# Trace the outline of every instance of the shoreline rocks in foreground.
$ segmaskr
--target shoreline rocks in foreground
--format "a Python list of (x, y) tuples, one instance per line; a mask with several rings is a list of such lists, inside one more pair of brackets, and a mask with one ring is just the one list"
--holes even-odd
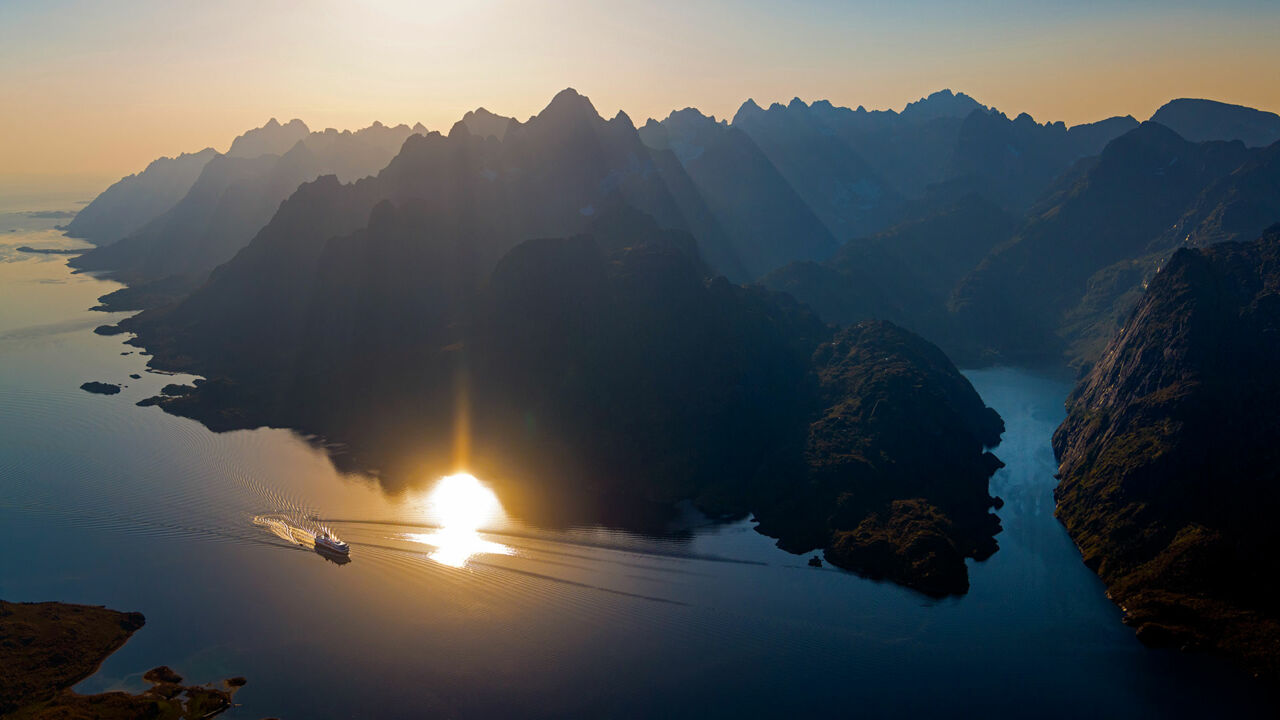
[(6, 719), (69, 718), (95, 718), (99, 720), (146, 718), (176, 720), (213, 717), (231, 708), (234, 691), (245, 684), (243, 677), (226, 680), (219, 686), (182, 686), (182, 677), (166, 666), (153, 669), (143, 676), (153, 687), (137, 695), (118, 691), (84, 696), (70, 688), (96, 672), (104, 660), (121, 647), (146, 621), (140, 613), (125, 613), (101, 607), (52, 602), (34, 603), (13, 603), (0, 600), (0, 703), (0, 715)]

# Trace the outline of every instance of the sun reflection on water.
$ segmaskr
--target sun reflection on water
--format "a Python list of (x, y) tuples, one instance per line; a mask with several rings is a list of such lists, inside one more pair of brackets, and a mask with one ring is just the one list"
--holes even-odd
[(470, 474), (460, 473), (441, 478), (425, 499), (430, 511), (440, 524), (440, 529), (430, 533), (410, 533), (403, 536), (407, 540), (435, 547), (429, 557), (436, 562), (453, 567), (464, 567), (472, 556), (483, 554), (513, 554), (508, 546), (487, 540), (480, 536), (479, 530), (487, 524), (499, 519), (502, 513), (501, 505), (493, 491)]

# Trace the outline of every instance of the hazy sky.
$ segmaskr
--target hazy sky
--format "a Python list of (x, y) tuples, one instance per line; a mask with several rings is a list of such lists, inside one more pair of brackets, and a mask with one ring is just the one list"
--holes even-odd
[(236, 134), (271, 117), (304, 119), (313, 129), (418, 121), (445, 132), (462, 113), (478, 106), (525, 120), (565, 86), (575, 87), (608, 116), (623, 108), (637, 123), (691, 104), (723, 118), (749, 96), (764, 105), (796, 96), (870, 108), (893, 108), (947, 86), (1007, 112), (1075, 123), (1126, 113), (1144, 119), (1170, 97), (1207, 97), (1278, 111), (1280, 101), (1280, 0), (1219, 0), (1213, 3), (1145, 0), (991, 0), (974, 2), (850, 0), (655, 0), (615, 3), (604, 0), (252, 0), (140, 0), (134, 1), (0, 0), (0, 176), (77, 176), (99, 182), (141, 169), (152, 158), (211, 146), (224, 151)]

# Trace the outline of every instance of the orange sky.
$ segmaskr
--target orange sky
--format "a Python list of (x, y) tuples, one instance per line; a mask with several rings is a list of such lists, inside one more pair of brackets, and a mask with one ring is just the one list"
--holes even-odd
[(223, 151), (235, 135), (270, 118), (300, 117), (315, 129), (417, 121), (444, 132), (464, 111), (480, 106), (525, 119), (567, 85), (587, 95), (606, 116), (624, 108), (637, 123), (690, 104), (718, 116), (730, 116), (747, 96), (764, 105), (796, 96), (870, 108), (894, 108), (946, 86), (1013, 114), (1025, 110), (1041, 121), (1085, 122), (1120, 113), (1144, 119), (1171, 97), (1206, 97), (1280, 111), (1280, 2), (1229, 0), (1206, 10), (1179, 0), (1084, 1), (1026, 0), (875, 2), (821, 0), (610, 3), (600, 0), (479, 0), (440, 2), (332, 0), (198, 3), (180, 0), (122, 3), (61, 0), (3, 0), (0, 12), (0, 193), (16, 186), (78, 182), (92, 188), (143, 167), (153, 158), (212, 146)]

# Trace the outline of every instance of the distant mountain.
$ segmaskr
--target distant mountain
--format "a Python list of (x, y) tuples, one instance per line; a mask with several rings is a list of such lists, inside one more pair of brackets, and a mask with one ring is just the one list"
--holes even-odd
[[(1013, 120), (964, 94), (943, 90), (910, 104), (901, 112), (843, 108), (822, 99), (808, 105), (798, 99), (764, 110), (752, 101), (744, 103), (731, 123), (718, 123), (691, 108), (675, 112), (661, 122), (650, 121), (640, 132), (649, 147), (672, 150), (720, 222), (739, 249), (747, 280), (781, 267), (778, 260), (821, 261), (831, 252), (820, 249), (827, 242), (809, 232), (804, 208), (817, 217), (837, 244), (872, 234), (975, 195), (993, 201), (1015, 214), (1023, 212), (1078, 160), (1099, 153), (1106, 143), (1138, 125), (1131, 116), (1068, 128), (1061, 123), (1040, 125), (1025, 114)], [(787, 231), (811, 247), (796, 244), (789, 258), (775, 239)], [(780, 179), (763, 162), (774, 167)]]
[(990, 199), (1014, 210), (1024, 210), (1040, 197), (1060, 175), (1079, 159), (1099, 154), (1108, 142), (1139, 126), (1132, 117), (1114, 118), (1090, 125), (1067, 128), (1063, 123), (1039, 124), (1025, 112), (1012, 120), (998, 110), (972, 112), (959, 127), (946, 183), (960, 187), (959, 192), (981, 192)]
[(742, 105), (733, 119), (732, 126), (745, 132), (756, 144), (838, 241), (874, 233), (890, 225), (903, 201), (898, 192), (881, 177), (859, 153), (832, 133), (819, 115), (797, 98), (785, 106), (776, 103), (765, 110), (749, 100)]
[(1280, 677), (1280, 616), (1273, 590), (1280, 567), (1280, 536), (1274, 516), (1280, 507), (1280, 454), (1276, 441), (1280, 430), (1280, 268), (1280, 229), (1277, 225), (1257, 241), (1178, 250), (1153, 279), (1130, 318), (1071, 396), (1068, 417), (1054, 435), (1054, 449), (1061, 464), (1057, 511), (1087, 563), (1107, 583), (1109, 596), (1125, 610), (1125, 620), (1145, 643), (1220, 653), (1273, 681)]
[(308, 127), (300, 119), (294, 119), (282, 125), (273, 117), (264, 126), (247, 131), (234, 139), (226, 154), (231, 157), (253, 158), (267, 154), (282, 155), (311, 133)]
[(742, 281), (753, 279), (796, 259), (816, 260), (829, 256), (839, 244), (832, 235), (750, 137), (741, 130), (690, 109), (673, 112), (661, 123), (651, 120), (638, 132), (645, 143), (657, 153), (669, 151), (678, 167), (659, 161), (659, 167), (670, 186), (676, 184), (680, 175), (686, 174), (727, 236), (730, 249), (717, 260), (703, 242), (709, 262), (732, 279)]
[(1138, 125), (1132, 117), (1112, 118), (1096, 123), (1068, 128), (1061, 123), (1039, 124), (1024, 114), (1013, 120), (998, 111), (986, 107), (965, 94), (944, 90), (912, 103), (900, 113), (834, 107), (827, 101), (814, 102), (810, 110), (827, 126), (828, 130), (860, 155), (903, 196), (913, 200), (931, 196), (933, 203), (954, 201), (976, 191), (1012, 210), (1021, 210), (1038, 198), (1054, 179), (1078, 159), (1099, 153), (1106, 143)]
[(118, 279), (136, 284), (176, 275), (193, 275), (210, 269), (228, 258), (269, 219), (275, 208), (272, 199), (289, 193), (312, 174), (315, 159), (300, 143), (284, 164), (277, 155), (262, 155), (250, 158), (221, 155), (210, 162), (195, 185), (179, 203), (138, 231), (114, 244), (96, 249), (72, 260), (70, 264), (80, 270), (111, 271)]
[(887, 319), (943, 343), (949, 333), (946, 305), (954, 286), (997, 246), (1011, 238), (1017, 226), (1017, 218), (976, 194), (938, 208), (919, 210), (917, 217), (874, 236), (849, 240), (833, 257), (820, 263), (806, 262), (794, 263), (769, 274), (760, 281), (766, 287), (788, 293), (809, 306), (828, 322), (846, 324), (871, 319)]
[(955, 94), (947, 89), (910, 104), (900, 113), (890, 110), (869, 112), (860, 106), (855, 110), (835, 106), (824, 100), (814, 102), (809, 109), (829, 131), (863, 157), (873, 169), (906, 198), (921, 198), (931, 185), (946, 180), (960, 127), (965, 117), (984, 106), (963, 93)]
[(143, 172), (121, 179), (102, 192), (88, 205), (79, 211), (67, 225), (66, 234), (72, 237), (82, 238), (96, 245), (108, 245), (134, 232), (179, 201), (193, 185), (205, 166), (218, 153), (210, 147), (196, 153), (183, 154), (173, 158), (164, 157), (151, 162)]
[(963, 93), (954, 93), (949, 89), (944, 89), (906, 105), (900, 115), (901, 119), (909, 123), (920, 124), (944, 118), (965, 118), (975, 110), (986, 109), (983, 105), (971, 97)]
[(111, 271), (113, 277), (134, 286), (103, 299), (107, 306), (117, 309), (136, 309), (172, 298), (174, 293), (198, 286), (210, 270), (233, 257), (270, 219), (280, 205), (298, 186), (323, 174), (334, 174), (346, 181), (368, 176), (383, 168), (398, 151), (412, 130), (406, 125), (390, 127), (378, 123), (356, 132), (330, 130), (307, 134), (282, 155), (267, 154), (250, 157), (223, 155), (210, 161), (191, 190), (174, 207), (124, 239), (75, 258), (70, 264), (81, 270)]
[(1029, 214), (1027, 221), (1010, 242), (998, 247), (959, 284), (950, 303), (959, 336), (971, 338), (981, 346), (960, 350), (962, 356), (977, 356), (989, 351), (1007, 360), (1057, 360), (1073, 343), (1072, 357), (1086, 364), (1099, 349), (1089, 338), (1110, 338), (1115, 322), (1129, 307), (1116, 305), (1144, 280), (1140, 265), (1157, 266), (1163, 249), (1158, 241), (1207, 187), (1241, 167), (1256, 154), (1239, 143), (1191, 143), (1164, 126), (1149, 122), (1111, 142), (1097, 159), (1090, 159), (1059, 179), (1054, 188)]
[(1151, 121), (1165, 125), (1189, 140), (1196, 142), (1219, 140), (1225, 141), (1238, 140), (1251, 147), (1269, 146), (1280, 140), (1280, 115), (1247, 107), (1202, 99), (1184, 99), (1172, 100), (1163, 106), (1151, 117)]
[[(292, 427), (346, 442), (355, 461), (377, 468), (391, 487), (405, 477), (452, 469), (459, 383), (466, 383), (471, 433), (469, 469), (503, 483), (509, 511), (544, 522), (580, 522), (593, 511), (618, 513), (690, 499), (711, 514), (756, 513), (765, 532), (796, 553), (824, 547), (832, 563), (938, 595), (966, 591), (965, 557), (985, 558), (996, 548), (987, 479), (1000, 463), (982, 448), (997, 442), (1003, 425), (938, 349), (894, 325), (872, 322), (838, 334), (786, 297), (708, 277), (692, 236), (606, 198), (591, 199), (596, 210), (577, 235), (509, 243), (513, 226), (569, 220), (539, 213), (545, 191), (592, 193), (617, 169), (606, 162), (630, 143), (623, 122), (592, 119), (582, 98), (568, 95), (522, 127), (529, 146), (514, 132), (501, 144), (522, 157), (518, 169), (500, 163), (499, 146), (464, 132), (410, 139), (403, 154), (379, 178), (342, 187), (328, 177), (301, 188), (254, 241), (182, 304), (127, 321), (161, 367), (196, 371), (208, 378), (193, 394), (159, 401), (167, 410), (195, 416), (218, 430), (266, 424)], [(308, 227), (327, 227), (393, 177), (403, 199), (378, 202), (353, 231), (318, 237)], [(642, 201), (645, 177), (619, 181)], [(470, 185), (457, 187), (459, 163)], [(488, 166), (492, 179), (471, 170)]]
[(512, 126), (519, 124), (515, 119), (494, 114), (482, 107), (472, 111), (468, 111), (461, 120), (472, 134), (483, 138), (491, 136), (501, 141)]

